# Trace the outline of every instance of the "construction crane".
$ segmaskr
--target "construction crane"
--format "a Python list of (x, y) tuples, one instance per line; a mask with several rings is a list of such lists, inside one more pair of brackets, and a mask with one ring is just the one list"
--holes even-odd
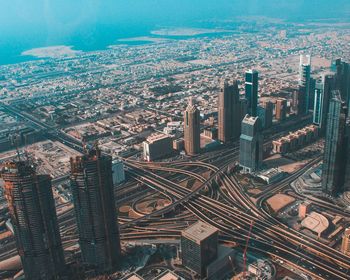
[(246, 241), (246, 243), (243, 254), (243, 279), (245, 279), (246, 275), (246, 271), (247, 271), (246, 267), (247, 259), (247, 252), (250, 238), (254, 223), (253, 220), (252, 220), (250, 224), (250, 227)]

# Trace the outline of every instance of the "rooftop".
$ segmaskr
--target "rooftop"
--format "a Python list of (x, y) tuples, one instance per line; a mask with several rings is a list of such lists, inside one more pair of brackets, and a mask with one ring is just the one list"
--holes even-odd
[(244, 117), (243, 121), (244, 123), (254, 125), (258, 118), (258, 117), (249, 116), (248, 114)]
[(182, 232), (182, 236), (183, 236), (190, 239), (195, 241), (196, 242), (200, 242), (204, 240), (210, 236), (218, 232), (218, 231), (219, 230), (212, 226), (199, 221), (186, 229)]
[(154, 279), (157, 280), (177, 280), (182, 279), (179, 276), (174, 273), (170, 271), (166, 271), (160, 275), (156, 278)]
[(154, 134), (150, 136), (147, 138), (147, 142), (150, 143), (150, 144), (163, 139), (169, 138), (169, 135), (163, 134), (162, 134), (158, 133), (160, 134)]
[(142, 278), (136, 274), (132, 274), (123, 279), (124, 280), (143, 280), (143, 278)]
[(315, 212), (311, 212), (302, 222), (301, 225), (306, 228), (310, 230), (319, 235), (327, 229), (328, 229), (329, 225), (329, 223), (326, 217), (319, 213)]

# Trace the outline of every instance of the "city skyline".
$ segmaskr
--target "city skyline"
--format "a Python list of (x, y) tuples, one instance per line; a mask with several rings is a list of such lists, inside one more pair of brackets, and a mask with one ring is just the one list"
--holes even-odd
[(342, 0), (329, 1), (219, 0), (215, 3), (204, 0), (181, 0), (175, 3), (167, 0), (101, 1), (34, 0), (31, 4), (16, 0), (2, 5), (6, 12), (0, 11), (0, 31), (4, 40), (0, 42), (0, 279), (31, 280), (168, 280), (227, 280), (276, 279), (343, 280), (350, 279), (350, 39), (350, 4)]

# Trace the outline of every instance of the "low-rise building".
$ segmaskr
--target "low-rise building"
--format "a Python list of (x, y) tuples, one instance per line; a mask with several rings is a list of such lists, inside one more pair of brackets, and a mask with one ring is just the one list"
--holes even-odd
[(143, 142), (143, 154), (144, 160), (149, 161), (151, 161), (162, 158), (169, 155), (173, 152), (172, 145), (172, 137), (169, 136), (164, 134), (155, 134), (150, 136), (149, 136), (146, 141)]

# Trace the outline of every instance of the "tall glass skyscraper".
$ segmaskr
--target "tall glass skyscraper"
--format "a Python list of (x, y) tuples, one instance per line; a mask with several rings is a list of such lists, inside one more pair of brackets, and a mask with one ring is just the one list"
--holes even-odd
[(324, 84), (322, 80), (320, 78), (318, 81), (317, 79), (314, 95), (314, 102), (313, 119), (313, 123), (317, 125), (321, 128), (323, 125), (323, 112), (324, 92)]
[(328, 116), (326, 132), (324, 154), (322, 176), (322, 188), (325, 193), (335, 194), (343, 191), (345, 175), (347, 150), (347, 123), (346, 118), (347, 110), (345, 104), (342, 100), (339, 89), (332, 92), (332, 98), (330, 102), (329, 112)]
[(340, 92), (342, 100), (345, 102), (349, 109), (350, 103), (350, 64), (341, 60), (342, 59), (337, 59), (336, 62), (336, 72), (337, 70), (336, 77), (336, 87)]
[(263, 144), (261, 132), (261, 128), (260, 119), (257, 117), (251, 117), (247, 114), (242, 123), (240, 141), (240, 147), (239, 162), (244, 171), (249, 173), (257, 171), (260, 167), (262, 162), (263, 152)]
[(304, 95), (299, 99), (303, 99), (305, 103), (304, 102), (303, 106), (299, 106), (299, 107), (301, 111), (297, 113), (300, 115), (308, 113), (310, 105), (309, 106), (310, 97), (311, 75), (311, 56), (309, 55), (301, 55), (300, 57), (299, 72), (299, 94)]
[(248, 105), (248, 111), (247, 113), (251, 116), (256, 117), (257, 115), (258, 95), (258, 72), (255, 70), (247, 70), (245, 74), (245, 98), (247, 99)]
[(240, 124), (241, 120), (240, 111), (240, 105), (238, 84), (236, 80), (232, 83), (226, 80), (224, 80), (221, 86), (220, 91), (218, 97), (218, 137), (221, 142), (225, 143), (229, 141), (234, 139), (238, 139), (240, 132)]

